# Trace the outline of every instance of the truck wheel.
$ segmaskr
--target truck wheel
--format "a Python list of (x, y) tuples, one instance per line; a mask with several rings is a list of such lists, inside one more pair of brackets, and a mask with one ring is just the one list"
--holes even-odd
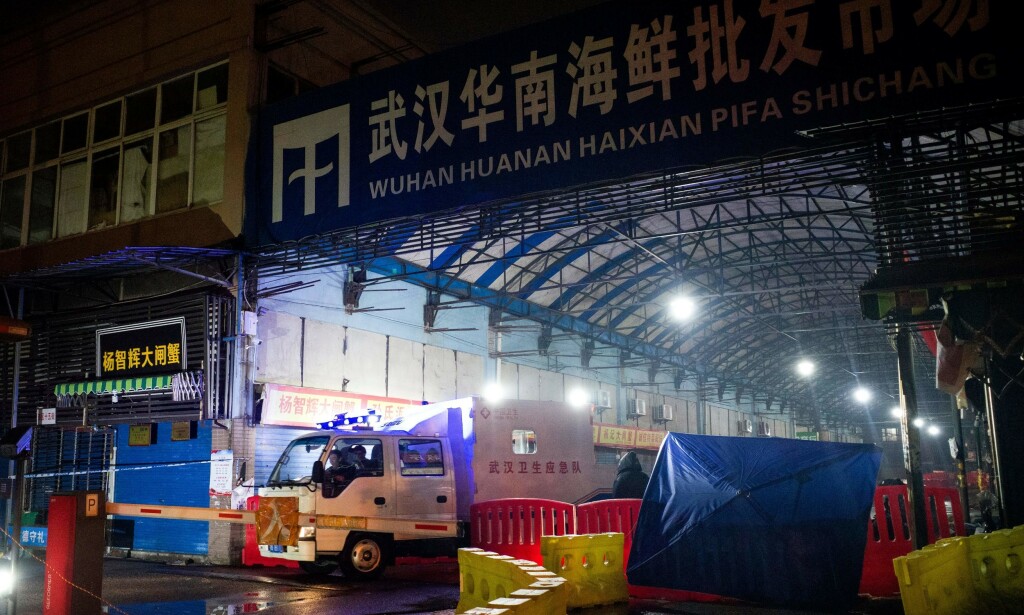
[(370, 580), (378, 578), (383, 573), (387, 563), (388, 551), (387, 553), (388, 543), (382, 536), (370, 534), (351, 534), (348, 539), (339, 559), (342, 572), (347, 578), (355, 580)]
[(319, 558), (312, 562), (304, 561), (299, 561), (299, 566), (306, 574), (317, 576), (326, 576), (332, 573), (338, 568), (338, 561), (334, 559), (324, 558)]

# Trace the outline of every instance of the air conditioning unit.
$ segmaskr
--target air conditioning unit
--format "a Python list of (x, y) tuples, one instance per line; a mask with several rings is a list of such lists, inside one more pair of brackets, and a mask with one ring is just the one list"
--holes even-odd
[(770, 423), (764, 421), (760, 421), (758, 425), (758, 435), (767, 437), (772, 435), (771, 432), (771, 427)]
[(663, 404), (655, 409), (654, 416), (654, 420), (661, 422), (667, 422), (673, 420), (674, 409), (672, 405)]
[(612, 408), (611, 397), (611, 391), (605, 390), (597, 390), (596, 403), (596, 408)]
[(740, 419), (737, 424), (738, 432), (740, 435), (752, 433), (753, 429), (752, 421), (748, 419)]
[(629, 400), (629, 415), (634, 417), (641, 416), (645, 416), (647, 413), (646, 401), (642, 399)]

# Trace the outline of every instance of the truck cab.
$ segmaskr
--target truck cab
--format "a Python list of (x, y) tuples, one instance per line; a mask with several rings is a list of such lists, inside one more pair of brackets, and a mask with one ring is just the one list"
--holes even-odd
[(266, 556), (297, 560), (304, 571), (314, 574), (328, 574), (339, 567), (347, 577), (371, 578), (380, 574), (396, 555), (415, 554), (446, 554), (453, 550), (461, 532), (457, 519), (457, 499), (453, 456), (448, 437), (374, 432), (315, 432), (293, 440), (279, 459), (261, 496), (272, 505), (277, 498), (297, 498), (299, 515), (316, 523), (299, 527), (297, 539), (286, 538), (282, 544), (260, 544), (261, 553)]

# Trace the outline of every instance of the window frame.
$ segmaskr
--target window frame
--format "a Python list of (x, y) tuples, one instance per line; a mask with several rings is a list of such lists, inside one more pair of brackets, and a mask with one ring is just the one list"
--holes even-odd
[[(103, 101), (88, 108), (75, 110), (26, 129), (21, 129), (0, 137), (0, 195), (7, 182), (26, 175), (20, 218), (20, 236), (17, 248), (42, 244), (52, 241), (181, 211), (191, 207), (215, 205), (224, 201), (224, 164), (221, 169), (221, 188), (218, 200), (198, 204), (194, 202), (196, 174), (196, 128), (198, 124), (223, 116), (226, 130), (230, 68), (227, 59), (167, 78), (158, 83)], [(158, 150), (160, 133), (178, 129), (189, 126), (185, 171), (186, 187), (183, 204), (157, 214), (157, 188), (159, 184), (159, 167)], [(92, 189), (95, 159), (98, 154), (111, 153), (115, 147), (118, 161), (115, 186), (116, 200), (113, 204), (113, 224), (89, 229), (89, 220), (93, 208)], [(151, 154), (148, 167), (143, 175), (149, 174), (141, 189), (146, 196), (143, 215), (123, 221), (126, 160), (126, 146), (135, 146), (148, 139)], [(38, 171), (56, 168), (56, 178), (54, 182), (49, 239), (31, 240), (33, 178)], [(60, 221), (67, 210), (61, 207), (65, 167), (83, 160), (86, 166), (80, 220), (72, 219), (68, 229), (62, 234)], [(190, 77), (192, 85), (192, 112), (183, 117), (162, 125), (160, 118), (164, 85)], [(126, 136), (128, 99), (152, 89), (156, 91), (152, 124), (150, 128)], [(117, 136), (94, 142), (97, 112), (113, 105), (120, 107)], [(55, 123), (60, 126), (57, 156), (39, 163), (35, 161), (39, 132)], [(199, 76), (222, 70), (228, 79), (222, 84), (216, 79), (207, 87), (224, 88), (223, 101), (218, 96), (204, 108), (199, 109)], [(29, 134), (28, 165), (8, 172), (10, 142)], [(85, 146), (65, 150), (69, 127), (85, 117)], [(76, 219), (80, 213), (72, 209)], [(222, 148), (227, 149), (226, 137)]]
[[(446, 475), (448, 470), (444, 457), (444, 450), (442, 440), (437, 438), (411, 436), (407, 438), (402, 438), (398, 440), (399, 452), (398, 464), (400, 475), (404, 477), (442, 477)], [(407, 465), (404, 453), (411, 446), (420, 455), (421, 461), (414, 465)], [(439, 463), (433, 464), (426, 462), (428, 450), (435, 449), (440, 458)]]

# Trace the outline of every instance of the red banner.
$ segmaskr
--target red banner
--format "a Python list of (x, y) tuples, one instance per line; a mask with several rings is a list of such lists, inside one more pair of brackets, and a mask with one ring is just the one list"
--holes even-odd
[(262, 424), (316, 428), (318, 423), (328, 421), (340, 413), (358, 414), (368, 410), (376, 410), (384, 422), (400, 417), (408, 408), (421, 406), (420, 401), (375, 396), (274, 384), (265, 384), (262, 417)]

